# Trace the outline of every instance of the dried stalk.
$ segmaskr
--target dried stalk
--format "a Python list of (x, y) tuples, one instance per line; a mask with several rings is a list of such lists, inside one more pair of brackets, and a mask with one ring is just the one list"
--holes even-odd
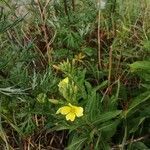
[(69, 14), (68, 13), (67, 0), (64, 0), (64, 7), (65, 13), (68, 17)]
[[(145, 139), (149, 138), (149, 135), (145, 135), (145, 136), (135, 139), (132, 140), (132, 139), (126, 142), (124, 145), (132, 144), (133, 143), (138, 142)], [(119, 149), (122, 148), (122, 144), (118, 144), (120, 145), (116, 145), (111, 148), (111, 150), (115, 150), (119, 148)]]
[(97, 35), (98, 33), (97, 37), (98, 35), (98, 65), (99, 69), (102, 69), (102, 59), (101, 61), (102, 58), (101, 54), (102, 56), (101, 51), (101, 43), (100, 30), (100, 23), (101, 15), (101, 11), (99, 8), (98, 13), (98, 30)]
[(100, 29), (100, 25), (101, 21), (100, 23), (101, 15), (101, 0), (98, 0), (97, 4), (98, 10), (98, 29), (97, 33), (98, 47), (98, 54), (97, 52), (98, 56), (98, 68), (101, 69), (102, 69), (102, 60), (101, 47), (101, 42)]
[(52, 58), (51, 54), (52, 48), (50, 46), (52, 42), (51, 43), (51, 39), (49, 42), (49, 37), (47, 31), (46, 21), (47, 17), (46, 13), (46, 9), (50, 1), (51, 0), (46, 0), (46, 2), (44, 6), (41, 5), (40, 0), (38, 0), (36, 1), (39, 8), (39, 11), (41, 16), (42, 24), (42, 28), (44, 35), (44, 39), (46, 43), (46, 48), (48, 56), (48, 58), (49, 64), (52, 60)]
[(108, 80), (108, 84), (109, 86), (111, 82), (111, 78), (112, 68), (112, 50), (113, 52), (112, 46), (110, 46), (109, 57), (109, 67)]

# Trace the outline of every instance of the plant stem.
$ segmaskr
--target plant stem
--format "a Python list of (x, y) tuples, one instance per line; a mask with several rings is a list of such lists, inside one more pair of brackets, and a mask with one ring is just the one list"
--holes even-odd
[(108, 85), (112, 84), (111, 83), (111, 79), (112, 67), (112, 50), (113, 52), (112, 46), (110, 46), (109, 57), (109, 67), (108, 80)]
[(124, 150), (124, 146), (126, 145), (125, 142), (126, 144), (127, 134), (127, 121), (125, 117), (124, 124), (125, 128), (124, 135), (121, 146), (121, 150)]
[[(101, 51), (101, 43), (100, 30), (100, 23), (101, 15), (101, 11), (99, 7), (98, 14), (98, 30), (97, 35), (98, 33), (97, 37), (98, 35), (98, 65), (99, 69), (102, 69), (102, 61), (101, 58), (102, 60), (101, 56), (102, 58), (101, 54), (102, 56)], [(99, 4), (101, 1), (102, 0), (100, 0)]]
[(75, 0), (72, 0), (72, 8), (74, 12), (75, 10)]

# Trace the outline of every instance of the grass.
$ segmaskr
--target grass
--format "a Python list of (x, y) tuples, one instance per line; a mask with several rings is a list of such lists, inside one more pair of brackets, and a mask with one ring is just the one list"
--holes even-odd
[[(2, 0), (0, 4), (0, 107), (0, 149), (10, 149), (15, 150), (19, 149), (30, 150), (35, 149), (40, 150), (44, 149), (55, 150), (67, 149), (68, 150), (78, 150), (82, 149), (93, 150), (105, 150), (114, 149), (122, 150), (149, 149), (149, 125), (150, 80), (149, 75), (150, 51), (150, 1), (146, 0), (134, 2), (129, 0), (108, 0), (104, 9), (97, 9), (97, 3), (90, 0), (73, 1), (40, 1), (38, 0), (21, 4), (13, 3), (8, 0)], [(57, 115), (56, 111), (69, 103), (83, 108), (83, 116), (75, 119), (73, 122), (66, 120), (64, 114)], [(62, 87), (58, 87), (59, 83), (68, 76), (68, 82), (63, 82)], [(25, 13), (20, 10), (24, 9)]]

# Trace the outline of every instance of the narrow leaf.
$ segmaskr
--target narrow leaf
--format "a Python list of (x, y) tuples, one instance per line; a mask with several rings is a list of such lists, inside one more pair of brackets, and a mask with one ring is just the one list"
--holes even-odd
[(129, 108), (127, 112), (128, 113), (133, 109), (142, 103), (148, 100), (150, 100), (150, 92), (148, 92), (150, 91), (146, 92), (136, 97), (129, 106)]
[(100, 116), (96, 118), (95, 121), (94, 120), (92, 124), (102, 123), (112, 119), (119, 115), (119, 113), (120, 115), (122, 111), (120, 110), (115, 110), (117, 111), (112, 111), (104, 113), (100, 115), (98, 115)]
[(65, 149), (67, 150), (78, 150), (83, 143), (87, 140), (87, 137), (82, 137), (84, 138), (80, 138), (75, 141), (72, 141), (74, 142)]

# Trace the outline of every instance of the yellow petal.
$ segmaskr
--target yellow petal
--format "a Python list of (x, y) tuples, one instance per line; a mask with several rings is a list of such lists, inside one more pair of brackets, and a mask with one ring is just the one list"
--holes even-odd
[(60, 108), (59, 108), (57, 112), (55, 113), (57, 114), (61, 113), (62, 115), (66, 115), (70, 112), (71, 108), (69, 106), (65, 106)]
[(73, 109), (76, 116), (79, 117), (83, 116), (83, 108), (81, 107), (79, 107), (72, 105), (69, 103), (68, 105)]
[(69, 120), (74, 121), (75, 119), (75, 114), (71, 112), (72, 113), (68, 113), (66, 116), (66, 120)]
[(83, 108), (82, 107), (78, 107), (74, 106), (76, 116), (79, 117), (83, 116)]
[(63, 82), (67, 84), (68, 84), (69, 80), (69, 78), (67, 76), (64, 80), (63, 78)]

